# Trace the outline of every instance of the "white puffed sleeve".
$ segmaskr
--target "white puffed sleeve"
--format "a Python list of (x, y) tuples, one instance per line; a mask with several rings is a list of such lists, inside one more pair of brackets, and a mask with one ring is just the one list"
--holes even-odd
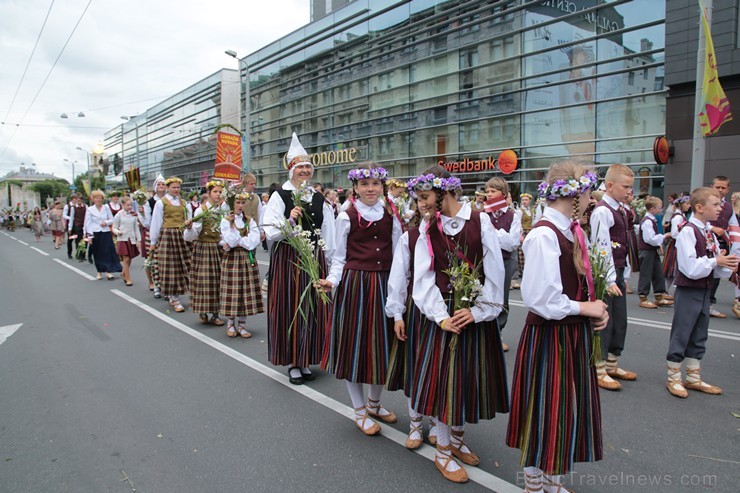
[(503, 304), (503, 287), (505, 272), (501, 250), (496, 233), (489, 217), (485, 214), (480, 215), (483, 255), (483, 269), (485, 277), (485, 282), (481, 293), (471, 311), (476, 323), (493, 320), (498, 316), (502, 309), (500, 306), (493, 306), (493, 304), (499, 305)]
[(395, 321), (402, 320), (406, 308), (406, 304), (408, 293), (408, 283), (410, 279), (410, 262), (409, 237), (408, 233), (404, 233), (401, 237), (395, 249), (388, 282), (388, 295), (385, 307), (386, 316), (393, 317)]
[(331, 265), (330, 272), (326, 279), (335, 287), (339, 284), (346, 262), (347, 244), (347, 240), (350, 229), (350, 221), (347, 212), (341, 212), (336, 219), (335, 235), (333, 243), (334, 245), (334, 251), (331, 260)]
[(261, 243), (261, 233), (258, 226), (257, 222), (251, 217), (249, 225), (249, 231), (247, 235), (240, 237), (238, 245), (246, 250), (253, 250), (257, 248)]
[[(222, 241), (231, 248), (235, 248), (239, 245), (239, 241), (241, 236), (238, 230), (226, 219), (222, 219), (220, 225)], [(236, 217), (235, 222), (236, 224)]]

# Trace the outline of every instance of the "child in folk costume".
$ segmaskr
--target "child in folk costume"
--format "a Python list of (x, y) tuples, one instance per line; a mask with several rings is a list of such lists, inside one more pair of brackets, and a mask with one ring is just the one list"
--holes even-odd
[(623, 206), (632, 190), (634, 182), (634, 173), (629, 167), (621, 164), (613, 164), (608, 168), (605, 178), (605, 192), (602, 199), (595, 207), (590, 217), (591, 243), (598, 243), (599, 247), (607, 252), (607, 263), (609, 267), (607, 303), (610, 317), (608, 324), (602, 335), (602, 354), (607, 356), (607, 360), (597, 363), (598, 384), (602, 388), (613, 391), (621, 389), (621, 384), (613, 379), (636, 380), (637, 374), (619, 367), (618, 359), (624, 348), (627, 330), (627, 308), (625, 292), (625, 271), (628, 261), (628, 225), (627, 212)]
[[(532, 196), (528, 193), (520, 193), (520, 199), (519, 210), (522, 229), (522, 241), (533, 227), (534, 211), (532, 207)], [(518, 269), (513, 278), (511, 284), (511, 289), (520, 289), (521, 279), (524, 268), (525, 260), (521, 244), (517, 247)]]
[[(420, 321), (418, 347), (411, 398), (414, 411), (435, 418), (437, 431), (435, 465), (445, 478), (454, 482), (467, 482), (467, 473), (452, 456), (474, 466), (479, 460), (463, 441), (462, 425), (494, 418), (496, 412), (509, 412), (505, 365), (502, 344), (496, 319), (499, 314), (503, 300), (504, 267), (498, 238), (487, 214), (473, 211), (469, 203), (460, 204), (456, 197), (462, 183), (439, 166), (435, 166), (419, 177), (411, 181), (420, 205), (430, 211), (420, 227), (420, 234), (414, 252), (413, 300), (423, 316)], [(455, 295), (449, 274), (453, 257), (470, 266), (482, 289), (469, 308), (454, 308)]]
[[(152, 248), (150, 233), (151, 220), (155, 204), (159, 200), (166, 194), (167, 187), (163, 176), (160, 174), (154, 179), (153, 186), (154, 195), (148, 199), (145, 203), (139, 206), (139, 213), (142, 217), (142, 245), (141, 252), (144, 257), (149, 259)], [(151, 264), (145, 269), (149, 284), (149, 290), (152, 291), (155, 298), (161, 298), (161, 292), (159, 284), (157, 255), (155, 250), (153, 255)]]
[(116, 191), (112, 191), (109, 195), (110, 200), (107, 204), (111, 212), (114, 217), (122, 210), (122, 203), (120, 200), (120, 192)]
[[(653, 309), (659, 306), (670, 306), (674, 304), (673, 298), (666, 295), (666, 284), (661, 263), (659, 250), (666, 238), (671, 238), (671, 233), (658, 234), (657, 221), (656, 215), (660, 214), (662, 210), (662, 201), (658, 197), (648, 196), (645, 200), (646, 214), (640, 224), (638, 243), (640, 260), (640, 274), (638, 284), (638, 293), (640, 300), (639, 307)], [(648, 298), (652, 284), (656, 302), (652, 303)]]
[[(705, 353), (710, 315), (710, 305), (711, 291), (715, 278), (729, 278), (738, 265), (738, 255), (727, 255), (726, 251), (719, 248), (717, 238), (712, 231), (711, 222), (716, 221), (722, 210), (720, 193), (713, 188), (704, 187), (693, 190), (691, 196), (692, 217), (682, 229), (676, 240), (678, 272), (675, 280), (676, 288), (674, 313), (667, 356), (668, 378), (666, 384), (668, 390), (672, 395), (683, 398), (688, 396), (686, 388), (716, 395), (722, 393), (722, 388), (708, 384), (701, 379), (700, 363)], [(681, 366), (686, 361), (686, 381), (682, 383)]]
[(604, 301), (594, 301), (593, 280), (587, 258), (588, 253), (586, 239), (580, 225), (580, 219), (589, 201), (589, 193), (597, 185), (598, 177), (578, 163), (565, 162), (552, 165), (545, 181), (540, 186), (540, 193), (550, 204), (523, 244), (527, 259), (521, 290), (522, 298), (529, 311), (519, 343), (512, 386), (511, 413), (506, 440), (508, 446), (521, 449), (521, 464), (524, 468), (526, 491), (561, 492), (562, 476), (572, 470), (574, 462), (601, 461), (603, 454), (600, 405), (596, 372), (590, 361), (592, 352), (592, 330), (601, 330), (606, 326), (608, 315)]
[[(427, 211), (424, 207), (417, 204), (417, 214), (410, 222), (410, 227), (401, 237), (395, 249), (388, 284), (388, 295), (385, 308), (386, 315), (394, 319), (394, 329), (396, 337), (392, 344), (386, 384), (386, 389), (392, 391), (401, 389), (408, 400), (408, 407), (410, 418), (410, 429), (405, 444), (406, 448), (413, 449), (419, 448), (423, 442), (422, 420), (423, 416), (414, 410), (411, 399), (411, 393), (414, 383), (414, 368), (418, 351), (419, 325), (421, 315), (412, 298), (414, 265), (414, 250), (419, 237), (419, 223)], [(436, 445), (436, 429), (432, 423), (429, 433), (429, 441)], [(408, 194), (413, 197), (416, 193), (411, 189)]]
[(130, 273), (131, 260), (139, 255), (138, 245), (141, 240), (140, 225), (141, 217), (135, 210), (133, 206), (133, 200), (129, 197), (124, 197), (122, 200), (120, 213), (116, 214), (113, 220), (113, 233), (117, 236), (116, 248), (117, 252), (121, 259), (122, 267), (122, 274), (121, 276), (127, 287), (133, 285)]
[(187, 228), (192, 228), (191, 214), (186, 202), (180, 195), (181, 179), (176, 177), (172, 177), (165, 180), (168, 193), (155, 204), (151, 220), (150, 241), (152, 247), (156, 248), (158, 264), (160, 286), (162, 295), (169, 298), (169, 302), (176, 312), (184, 312), (185, 310), (180, 301), (180, 296), (188, 291), (191, 252), (183, 236), (182, 229)]
[[(335, 251), (329, 276), (319, 282), (320, 288), (327, 292), (336, 287), (329, 353), (325, 366), (336, 378), (346, 380), (355, 415), (356, 426), (366, 435), (375, 435), (381, 428), (370, 416), (387, 423), (394, 423), (398, 418), (382, 406), (380, 400), (387, 373), (393, 322), (385, 315), (385, 305), (388, 293), (388, 280), (395, 246), (402, 233), (402, 222), (383, 201), (387, 173), (384, 168), (371, 166), (350, 170), (348, 177), (353, 183), (354, 202), (346, 210), (338, 215), (336, 222)], [(369, 384), (368, 402), (364, 400), (363, 384)]]
[[(505, 275), (503, 284), (504, 308), (498, 316), (498, 327), (502, 332), (507, 323), (509, 306), (509, 294), (512, 278), (518, 267), (518, 259), (517, 250), (520, 244), (522, 232), (521, 217), (516, 214), (512, 208), (508, 206), (506, 200), (509, 195), (509, 185), (503, 178), (495, 177), (488, 180), (485, 187), (487, 198), (486, 205), (494, 207), (489, 214), (492, 223), (497, 233), (503, 259), (505, 271)], [(508, 346), (503, 342), (504, 351), (508, 351)], [(503, 201), (503, 207), (496, 205)]]
[(213, 180), (206, 183), (207, 197), (194, 211), (195, 217), (201, 216), (200, 220), (194, 221), (192, 228), (185, 229), (184, 236), (185, 240), (194, 243), (190, 279), (190, 308), (199, 315), (199, 323), (204, 324), (211, 324), (217, 326), (223, 326), (224, 322), (219, 318), (221, 282), (221, 265), (223, 254), (223, 250), (219, 244), (221, 240), (221, 226), (218, 213), (224, 184), (218, 180)]
[(406, 183), (396, 179), (389, 179), (386, 184), (388, 191), (386, 197), (393, 213), (397, 215), (400, 218), (405, 229), (406, 225), (414, 215), (414, 213), (411, 209), (411, 206), (407, 192)]
[(253, 251), (260, 245), (260, 232), (255, 220), (244, 213), (244, 207), (247, 200), (247, 193), (241, 192), (234, 197), (234, 210), (225, 218), (221, 220), (221, 234), (226, 252), (221, 269), (221, 285), (220, 312), (227, 317), (227, 336), (248, 338), (253, 335), (246, 329), (246, 317), (264, 312), (259, 270)]
[(667, 239), (663, 264), (663, 272), (666, 282), (666, 289), (669, 290), (677, 274), (676, 253), (675, 241), (684, 225), (688, 222), (687, 213), (690, 209), (690, 194), (684, 193), (674, 200), (674, 211), (670, 221), (670, 230), (671, 236)]
[(625, 290), (626, 294), (633, 294), (629, 282), (632, 272), (639, 272), (639, 252), (637, 234), (635, 226), (638, 220), (636, 212), (631, 205), (634, 198), (633, 192), (631, 190), (623, 204), (627, 221), (627, 260), (624, 273), (625, 285)]
[[(327, 274), (326, 259), (332, 257), (334, 238), (334, 216), (330, 208), (325, 204), (324, 197), (306, 185), (313, 175), (313, 164), (294, 132), (289, 150), (286, 156), (289, 180), (270, 197), (263, 218), (266, 236), (273, 244), (269, 271), (268, 306), (268, 360), (275, 365), (288, 365), (289, 381), (296, 385), (315, 379), (308, 366), (320, 363), (325, 350), (326, 328), (330, 319), (330, 306), (322, 301), (319, 296), (306, 288), (311, 286), (312, 278), (299, 268), (300, 259), (296, 250), (285, 241), (281, 227), (300, 225), (311, 233), (316, 245), (315, 253), (322, 279)], [(321, 238), (326, 244), (326, 255), (318, 243)], [(300, 297), (305, 291), (307, 296)]]

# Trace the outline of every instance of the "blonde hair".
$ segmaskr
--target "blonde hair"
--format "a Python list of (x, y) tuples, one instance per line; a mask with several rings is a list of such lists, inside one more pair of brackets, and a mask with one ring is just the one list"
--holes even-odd
[[(555, 163), (551, 166), (546, 177), (546, 181), (551, 185), (560, 180), (567, 180), (570, 178), (578, 179), (592, 169), (586, 167), (583, 163), (576, 161), (569, 160)], [(573, 248), (573, 260), (577, 273), (581, 275), (585, 275), (586, 271), (580, 244), (574, 237)], [(581, 194), (572, 197), (572, 206), (571, 219), (574, 221), (580, 221), (580, 200)]]
[(740, 214), (740, 192), (734, 192), (731, 197), (731, 202), (733, 206), (733, 210), (735, 214)]
[(611, 164), (607, 170), (605, 177), (605, 182), (615, 182), (619, 176), (625, 176), (630, 178), (634, 178), (634, 173), (631, 168), (625, 165), (621, 164)]
[(485, 186), (485, 190), (492, 189), (496, 190), (500, 192), (506, 197), (509, 193), (509, 188), (508, 184), (506, 180), (500, 177), (493, 177), (486, 182)]
[(710, 196), (721, 198), (720, 193), (715, 189), (711, 187), (700, 187), (693, 190), (691, 194), (690, 205), (692, 211), (696, 212), (696, 206), (700, 205), (704, 206)]
[(132, 201), (132, 198), (129, 196), (123, 196), (121, 199), (121, 204), (124, 205), (127, 203)]
[(94, 199), (96, 197), (103, 197), (101, 198), (105, 199), (105, 193), (100, 190), (93, 190), (90, 195), (90, 197)]
[(658, 197), (653, 196), (649, 196), (645, 198), (644, 203), (646, 210), (649, 211), (650, 209), (660, 207), (662, 204), (662, 200)]
[(597, 202), (601, 200), (602, 199), (605, 192), (602, 190), (594, 190), (591, 195)]

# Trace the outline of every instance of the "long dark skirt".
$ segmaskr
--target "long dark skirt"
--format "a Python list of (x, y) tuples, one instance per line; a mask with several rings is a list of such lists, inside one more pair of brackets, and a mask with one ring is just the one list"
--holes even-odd
[(404, 314), (404, 321), (407, 340), (401, 341), (394, 337), (391, 349), (386, 385), (386, 389), (391, 391), (402, 390), (405, 396), (410, 397), (413, 386), (413, 374), (418, 351), (419, 329), (420, 331), (419, 323), (422, 316), (409, 293), (406, 306), (406, 310)]
[(422, 316), (420, 322), (418, 352), (414, 369), (412, 395), (412, 407), (421, 414), (435, 417), (452, 427), (494, 418), (496, 413), (505, 413), (509, 411), (508, 392), (505, 363), (499, 328), (496, 320), (469, 325), (458, 335), (443, 330), (434, 322)]
[(590, 361), (592, 349), (592, 334), (588, 323), (569, 325), (525, 326), (519, 343), (512, 387), (512, 408), (506, 440), (508, 446), (521, 449), (521, 466), (537, 467), (549, 474), (565, 474), (572, 470), (574, 462), (591, 462), (601, 460), (603, 456), (600, 403), (596, 372)]
[[(304, 367), (321, 363), (325, 350), (331, 318), (330, 305), (322, 302), (312, 285), (309, 276), (295, 265), (300, 261), (294, 249), (283, 241), (274, 243), (269, 269), (268, 312), (268, 359), (274, 365)], [(328, 274), (323, 250), (318, 250), (316, 254), (320, 265), (321, 278), (325, 278)]]
[(663, 261), (663, 271), (664, 277), (668, 280), (672, 281), (676, 277), (677, 259), (677, 255), (675, 239), (669, 238), (666, 245), (665, 253)]
[(339, 379), (343, 379), (352, 382), (379, 385), (385, 384), (389, 360), (391, 338), (395, 338), (393, 330), (393, 321), (386, 316), (384, 308), (387, 297), (387, 287), (389, 271), (362, 271), (345, 269), (335, 295), (334, 302), (330, 352), (325, 368)]
[(97, 272), (115, 273), (122, 272), (122, 268), (113, 240), (112, 235), (110, 231), (94, 232), (92, 244), (90, 248), (90, 252), (93, 256)]

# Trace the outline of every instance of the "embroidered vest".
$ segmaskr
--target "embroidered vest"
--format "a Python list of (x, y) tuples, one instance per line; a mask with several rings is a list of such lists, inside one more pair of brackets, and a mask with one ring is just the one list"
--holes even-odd
[(391, 267), (393, 256), (392, 241), (393, 217), (385, 211), (381, 219), (370, 224), (365, 218), (359, 219), (357, 210), (352, 204), (346, 212), (350, 220), (350, 228), (347, 240), (347, 248), (345, 269), (365, 271), (389, 271)]
[(647, 221), (651, 222), (653, 227), (653, 231), (657, 232), (657, 222), (656, 220), (646, 216), (642, 220), (640, 224), (640, 230), (638, 238), (638, 250), (654, 251), (658, 251), (659, 247), (650, 245), (644, 241), (643, 236), (642, 225)]
[[(675, 282), (676, 286), (706, 289), (710, 288), (713, 283), (714, 276), (712, 271), (707, 277), (699, 279), (691, 279), (684, 275), (678, 267)], [(698, 258), (706, 256), (713, 257), (713, 253), (707, 251), (707, 240), (704, 235), (705, 233), (694, 224), (688, 221), (683, 227), (692, 227), (694, 231), (695, 241), (695, 249), (696, 257)]]
[[(208, 215), (202, 219), (202, 229), (197, 239), (197, 241), (204, 243), (217, 243), (221, 240), (220, 227), (220, 223), (218, 219)], [(194, 214), (199, 214), (200, 208), (198, 208)]]
[(622, 268), (626, 267), (626, 261), (628, 253), (628, 242), (627, 223), (626, 210), (624, 215), (614, 209), (603, 200), (597, 203), (595, 208), (604, 207), (611, 213), (614, 219), (614, 225), (609, 229), (610, 241), (619, 243), (619, 247), (611, 249), (615, 268)]
[[(479, 272), (481, 284), (485, 283), (485, 279), (482, 266), (483, 252), (481, 233), (480, 212), (471, 211), (471, 218), (467, 220), (459, 233), (454, 236), (444, 235), (452, 241), (453, 245), (458, 245), (462, 253), (475, 265), (481, 265)], [(448, 254), (450, 250), (448, 243), (440, 233), (436, 222), (432, 222), (428, 232), (432, 245), (434, 256), (434, 267), (436, 278), (436, 284), (442, 294), (448, 294), (452, 292), (449, 276), (442, 271), (449, 269), (450, 265)]]
[(180, 198), (181, 206), (176, 206), (171, 203), (168, 198), (164, 197), (161, 200), (163, 207), (163, 222), (162, 229), (175, 228), (182, 228), (187, 218), (186, 206)]
[[(502, 214), (498, 217), (495, 216), (495, 213), (491, 213), (490, 216), (492, 223), (495, 229), (504, 231), (509, 232), (511, 228), (514, 218), (514, 213), (512, 209), (508, 208), (506, 212)], [(512, 252), (501, 249), (503, 259), (507, 259), (511, 258)]]
[[(324, 196), (318, 193), (314, 193), (311, 204), (301, 203), (304, 212), (302, 218), (303, 229), (311, 231), (312, 241), (317, 241), (313, 232), (316, 229), (320, 230), (323, 223), (323, 210)], [(292, 199), (292, 191), (288, 190), (278, 190), (277, 192), (285, 204), (285, 211), (284, 215), (287, 220), (290, 216), (290, 212), (295, 206)]]

